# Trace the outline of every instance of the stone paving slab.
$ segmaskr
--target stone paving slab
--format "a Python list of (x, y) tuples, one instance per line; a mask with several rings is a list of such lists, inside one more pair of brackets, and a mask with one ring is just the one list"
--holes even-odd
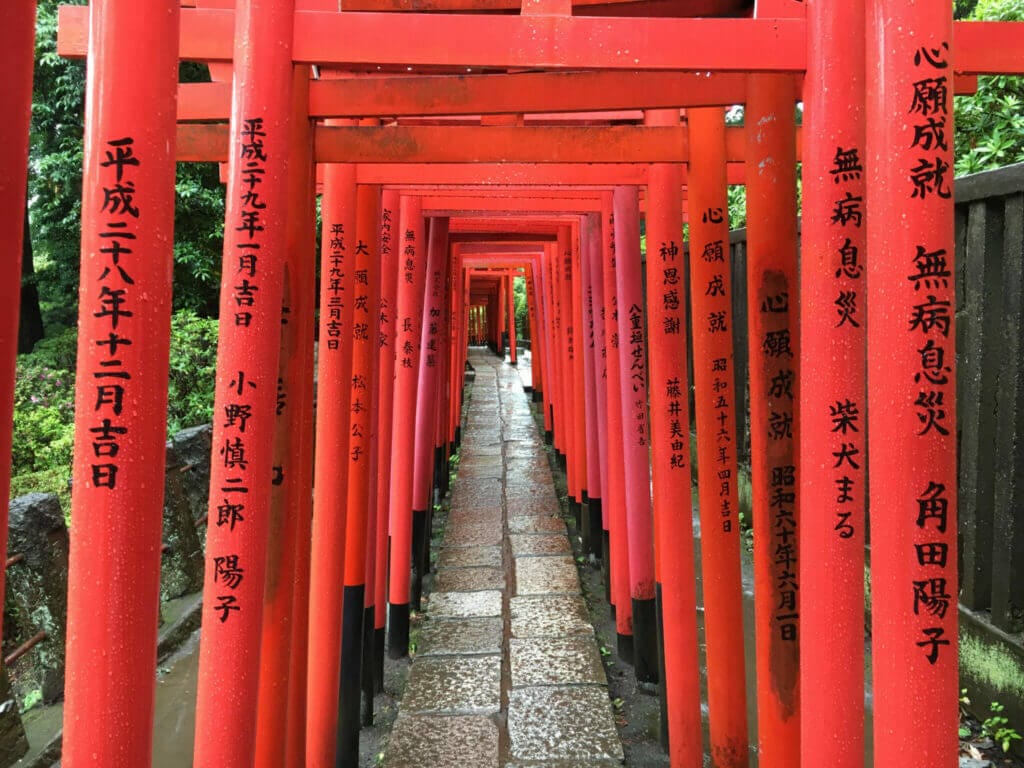
[[(608, 698), (607, 682), (577, 575), (546, 452), (516, 372), (490, 356), (474, 353), (475, 381), (462, 431), (461, 459), (429, 594), (406, 689), (383, 765), (391, 768), (610, 768), (623, 760)], [(504, 597), (514, 585), (517, 591), (505, 611)]]
[(509, 536), (513, 556), (530, 555), (542, 556), (547, 555), (571, 555), (571, 549), (567, 536), (563, 534), (513, 534)]
[(570, 556), (546, 557), (522, 556), (515, 558), (516, 595), (569, 594), (578, 594), (580, 590), (578, 577), (574, 561)]
[(566, 526), (563, 520), (558, 517), (528, 516), (519, 516), (508, 519), (508, 529), (511, 534), (551, 534), (558, 533), (566, 536)]
[(513, 496), (509, 496), (506, 501), (508, 519), (523, 516), (556, 516), (560, 514), (561, 508), (552, 491), (551, 498), (542, 499), (538, 498), (521, 498)]
[(465, 522), (459, 525), (450, 526), (446, 529), (442, 543), (442, 547), (456, 547), (500, 545), (502, 538), (501, 528), (490, 523), (471, 523)]
[(499, 736), (498, 728), (490, 718), (479, 716), (416, 716), (401, 714), (396, 720), (391, 733), (387, 755), (384, 764), (385, 768), (443, 768), (447, 766), (473, 766), (477, 768), (498, 768), (499, 762), (498, 754)]
[(453, 714), (489, 714), (499, 712), (501, 704), (501, 658), (497, 656), (450, 656), (417, 659), (410, 667), (410, 674), (401, 704), (403, 713), (447, 712)]
[(539, 760), (549, 759), (572, 760), (623, 760), (624, 754), (614, 723), (607, 691), (600, 687), (583, 686), (579, 687), (539, 687), (512, 689), (509, 694), (508, 726), (512, 757), (516, 759)]
[(436, 618), (465, 618), (501, 616), (502, 610), (502, 593), (498, 591), (484, 591), (480, 592), (432, 592), (429, 598), (429, 616)]
[(532, 596), (514, 597), (510, 598), (511, 632), (513, 637), (560, 637), (574, 635), (593, 635), (593, 627), (590, 623), (586, 606), (582, 596)]
[(474, 592), (490, 590), (502, 590), (506, 587), (503, 569), (480, 567), (478, 568), (445, 568), (439, 570), (435, 579), (434, 588), (440, 592)]
[(504, 513), (500, 505), (494, 506), (468, 506), (455, 509), (449, 512), (446, 525), (450, 527), (462, 525), (463, 523), (488, 524), (500, 529), (504, 518)]
[(477, 655), (498, 654), (502, 653), (503, 629), (503, 620), (499, 617), (491, 618), (447, 619), (429, 620), (421, 627), (416, 656), (465, 655)]
[(437, 568), (478, 567), (482, 566), (491, 567), (501, 567), (502, 563), (501, 550), (499, 546), (483, 546), (481, 547), (471, 547), (441, 548), (437, 562)]
[(511, 683), (513, 688), (532, 686), (582, 684), (607, 685), (607, 678), (593, 636), (516, 639), (510, 640), (510, 657)]

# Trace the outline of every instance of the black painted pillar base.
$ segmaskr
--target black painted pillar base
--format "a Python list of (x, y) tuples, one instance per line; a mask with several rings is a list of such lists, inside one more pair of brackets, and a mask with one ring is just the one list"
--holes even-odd
[(532, 387), (531, 398), (534, 403), (539, 403), (543, 402), (543, 391)]
[(386, 631), (384, 627), (374, 628), (373, 651), (374, 668), (373, 671), (374, 694), (383, 693), (384, 689), (384, 661), (386, 649)]
[(461, 425), (457, 425), (455, 429), (454, 440), (454, 444), (456, 451), (461, 445)]
[(604, 559), (603, 545), (604, 531), (602, 525), (602, 503), (601, 498), (589, 498), (588, 503), (589, 515), (588, 519), (590, 548), (587, 552), (598, 559)]
[(602, 529), (602, 559), (605, 593), (605, 598), (607, 602), (611, 603), (611, 567), (610, 544), (610, 535), (608, 529)]
[(408, 656), (410, 627), (410, 608), (408, 604), (397, 604), (391, 603), (388, 610), (388, 656), (393, 659), (400, 659)]
[(591, 509), (588, 501), (586, 492), (582, 493), (583, 498), (580, 504), (581, 513), (578, 527), (578, 531), (581, 541), (581, 553), (584, 555), (590, 554), (593, 548), (593, 544), (591, 540)]
[(633, 666), (634, 660), (634, 639), (633, 635), (617, 633), (617, 649), (620, 659), (625, 663)]
[(568, 503), (569, 511), (575, 522), (577, 536), (581, 528), (582, 506), (573, 496), (569, 496)]
[(658, 644), (657, 639), (657, 613), (655, 599), (634, 599), (632, 601), (634, 650), (635, 660), (634, 666), (636, 678), (640, 682), (656, 683), (659, 679)]
[(662, 583), (656, 583), (657, 643), (657, 649), (659, 665), (659, 678), (661, 682), (659, 687), (660, 715), (659, 741), (663, 750), (668, 754), (669, 746), (669, 728), (665, 668), (664, 635), (662, 592)]
[(336, 739), (336, 767), (359, 765), (360, 697), (362, 665), (363, 626), (365, 586), (344, 586), (343, 595), (342, 646)]
[(423, 580), (429, 563), (429, 519), (426, 511), (412, 510), (412, 569), (411, 592), (411, 605), (413, 610), (421, 611), (421, 604)]
[(558, 450), (557, 455), (558, 465), (563, 473), (567, 473), (567, 455), (559, 451)]
[(553, 443), (553, 432), (550, 430), (545, 430), (544, 435), (544, 441), (546, 445), (551, 446)]
[(374, 651), (375, 645), (374, 626), (375, 610), (373, 605), (364, 607), (363, 624), (363, 644), (361, 680), (363, 704), (362, 721), (362, 727), (371, 727), (374, 719), (375, 657)]
[(442, 499), (447, 491), (446, 487), (448, 475), (444, 452), (445, 450), (444, 446), (435, 446), (434, 452), (433, 473), (433, 487)]

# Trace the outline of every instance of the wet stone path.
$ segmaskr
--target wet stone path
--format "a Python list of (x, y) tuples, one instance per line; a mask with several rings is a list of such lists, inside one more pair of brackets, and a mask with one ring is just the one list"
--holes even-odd
[(451, 489), (451, 506), (436, 566), (436, 576), (416, 644), (416, 653), (384, 760), (386, 768), (527, 768), (608, 768), (622, 763), (623, 751), (612, 717), (605, 673), (583, 598), (546, 455), (517, 371), (489, 354), (470, 354), (476, 374), (463, 427), (458, 476)]

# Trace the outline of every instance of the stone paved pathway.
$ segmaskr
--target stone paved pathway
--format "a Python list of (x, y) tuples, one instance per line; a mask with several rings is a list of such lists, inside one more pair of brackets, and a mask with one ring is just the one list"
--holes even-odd
[(605, 673), (582, 596), (547, 459), (516, 370), (488, 354), (471, 354), (476, 376), (462, 433), (461, 458), (434, 581), (406, 688), (384, 760), (386, 768), (527, 768), (608, 768), (622, 763), (624, 753), (613, 721)]

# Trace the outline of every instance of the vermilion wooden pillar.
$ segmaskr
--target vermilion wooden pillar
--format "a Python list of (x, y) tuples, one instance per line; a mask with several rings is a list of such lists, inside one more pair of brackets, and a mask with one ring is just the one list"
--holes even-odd
[[(664, 676), (662, 686), (667, 713), (670, 758), (673, 765), (702, 767), (701, 700), (696, 617), (696, 594), (691, 495), (689, 393), (686, 335), (685, 258), (682, 246), (682, 169), (679, 165), (652, 164), (648, 171), (646, 226), (647, 244), (646, 262), (648, 350), (650, 370), (650, 428), (656, 579), (657, 615), (662, 627)], [(679, 110), (646, 112), (645, 125), (678, 126)]]
[(618, 652), (625, 662), (633, 663), (634, 652), (632, 603), (630, 593), (630, 566), (626, 527), (626, 483), (624, 470), (622, 389), (621, 372), (623, 360), (618, 322), (619, 306), (617, 284), (617, 239), (615, 235), (615, 215), (612, 198), (602, 199), (602, 222), (608, 224), (605, 236), (608, 241), (603, 251), (604, 267), (602, 274), (604, 293), (607, 362), (606, 373), (607, 386), (606, 395), (608, 446), (607, 458), (608, 478), (609, 591), (615, 614)]
[[(299, 442), (294, 481), (290, 488), (298, 497), (290, 504), (296, 518), (295, 563), (293, 581), (292, 634), (288, 696), (285, 766), (289, 768), (302, 768), (305, 764), (305, 735), (308, 658), (310, 563), (311, 559), (314, 413), (313, 408), (313, 393), (316, 284), (314, 269), (316, 258), (316, 201), (315, 196), (316, 166), (311, 162), (306, 168), (305, 192), (297, 192), (295, 198), (302, 203), (297, 214), (302, 221), (294, 230), (301, 239), (297, 245), (302, 255), (294, 276), (301, 286), (297, 293), (294, 322), (299, 323), (298, 346), (302, 353), (298, 387), (294, 387), (290, 407), (301, 414), (298, 430), (304, 437)], [(308, 132), (311, 124), (307, 120), (300, 128)]]
[(438, 409), (440, 362), (440, 323), (444, 310), (446, 277), (448, 257), (448, 218), (435, 217), (430, 220), (428, 237), (425, 288), (422, 304), (421, 331), (418, 343), (420, 350), (418, 381), (416, 389), (415, 435), (411, 502), (412, 516), (412, 564), (413, 568), (412, 603), (414, 609), (419, 610), (423, 579), (429, 569), (430, 522), (432, 505), (431, 495), (433, 475), (435, 425)]
[[(0, 232), (8, 245), (11, 256), (4, 260), (0, 277), (0, 379), (0, 457), (0, 492), (9, 499), (13, 406), (16, 355), (17, 351), (21, 281), (21, 257), (23, 245), (26, 198), (28, 139), (31, 114), (35, 7), (34, 0), (27, 1), (6, 6), (0, 24), (0, 66), (6, 74), (6, 84), (0, 106), (7, 120), (7, 140), (0, 145)], [(8, 510), (5, 506), (0, 512), (0, 551), (7, 551)], [(0, 573), (0, 604), (3, 603), (5, 579)]]
[[(82, 247), (72, 507), (75, 522), (70, 551), (63, 761), (70, 766), (98, 765), (125, 768), (151, 765), (165, 452), (174, 204), (178, 3), (154, 0), (128, 4), (99, 1), (91, 4), (82, 211)], [(258, 652), (262, 583), (262, 564), (254, 562), (253, 585), (244, 595), (246, 622), (233, 622), (227, 630)], [(32, 7), (3, 14), (12, 24), (11, 55), (31, 57)], [(21, 229), (25, 165), (12, 169), (4, 157), (4, 171), (12, 170), (12, 190), (3, 194), (13, 228)], [(24, 161), (26, 103), (20, 103), (12, 116), (16, 124), (9, 151)], [(252, 732), (256, 681), (248, 670), (229, 680), (250, 692), (250, 708), (227, 713), (245, 717)], [(31, 91), (24, 61), (12, 62), (15, 98), (25, 98)], [(274, 136), (275, 163), (283, 160), (288, 137)], [(260, 413), (268, 442), (272, 435), (271, 413)], [(18, 266), (3, 290), (20, 288)], [(2, 363), (10, 371), (16, 333)], [(237, 735), (229, 719), (224, 741), (234, 742)], [(149, 108), (139, 110), (138, 92), (147, 93)], [(212, 541), (211, 551), (224, 550), (224, 542)], [(274, 224), (283, 213), (275, 199)], [(9, 435), (10, 409), (1, 431)], [(205, 611), (209, 622), (217, 622), (215, 610)], [(1, 474), (9, 472), (9, 446)], [(267, 351), (276, 355), (276, 335)], [(208, 632), (216, 639), (223, 625)]]
[(581, 483), (577, 458), (576, 405), (577, 396), (575, 374), (576, 370), (575, 359), (576, 344), (575, 335), (575, 311), (580, 302), (574, 300), (574, 273), (575, 231), (568, 225), (559, 228), (557, 271), (559, 290), (560, 343), (562, 351), (561, 368), (562, 396), (562, 415), (561, 426), (555, 425), (561, 431), (563, 464), (566, 474), (570, 508), (575, 518), (577, 531), (581, 522)]
[(650, 439), (647, 409), (646, 343), (644, 308), (641, 277), (638, 188), (618, 186), (614, 192), (616, 256), (617, 318), (621, 384), (619, 402), (622, 414), (622, 426), (626, 512), (625, 534), (628, 545), (629, 569), (629, 592), (632, 602), (635, 672), (639, 680), (656, 681), (658, 677), (653, 530), (650, 489), (649, 451)]
[[(285, 225), (292, 66), (290, 45), (294, 3), (256, 1), (240, 5), (235, 14), (234, 83), (218, 360), (204, 602), (204, 630), (200, 650), (194, 762), (199, 765), (250, 765), (254, 759), (258, 671), (250, 662), (259, 652), (272, 474), (272, 445), (276, 406), (284, 256), (287, 244)], [(166, 40), (155, 40), (153, 46), (165, 46)]]
[(377, 433), (378, 451), (377, 474), (377, 512), (379, 520), (376, 541), (375, 573), (375, 636), (374, 640), (375, 668), (375, 690), (380, 693), (383, 689), (383, 673), (387, 600), (387, 568), (388, 556), (392, 429), (395, 372), (396, 328), (399, 253), (401, 245), (399, 225), (399, 192), (386, 189), (382, 194), (380, 228), (380, 247), (381, 261), (379, 331)]
[(349, 164), (329, 164), (323, 170), (319, 343), (310, 594), (308, 695), (307, 700), (307, 761), (330, 766), (335, 760), (342, 635), (348, 481), (348, 457), (352, 358), (351, 332), (353, 309), (356, 214), (355, 166)]
[(303, 486), (302, 478), (310, 479), (299, 464), (305, 455), (301, 444), (312, 436), (303, 430), (305, 416), (303, 392), (306, 382), (306, 343), (312, 343), (313, 303), (308, 293), (314, 290), (311, 276), (315, 265), (306, 213), (315, 193), (312, 183), (312, 132), (308, 112), (309, 67), (294, 67), (292, 79), (292, 121), (290, 127), (289, 187), (287, 217), (287, 248), (280, 330), (281, 346), (278, 378), (273, 470), (266, 574), (257, 719), (256, 767), (278, 768), (285, 763), (288, 712), (293, 632), (293, 607), (299, 528), (307, 529), (299, 520), (309, 512), (306, 502), (312, 492), (311, 482)]
[(370, 483), (376, 481), (370, 471), (372, 427), (371, 420), (375, 407), (375, 383), (374, 348), (378, 344), (376, 316), (378, 288), (380, 189), (370, 185), (359, 185), (356, 196), (356, 223), (354, 238), (349, 244), (352, 249), (352, 320), (345, 338), (352, 347), (351, 375), (344, 385), (350, 388), (347, 455), (342, 459), (348, 462), (342, 626), (342, 642), (336, 763), (342, 765), (356, 764), (359, 757), (360, 700), (365, 606), (367, 547)]
[(596, 212), (585, 216), (582, 221), (581, 232), (580, 286), (583, 316), (581, 336), (585, 406), (584, 419), (587, 497), (582, 534), (584, 551), (598, 559), (601, 554), (602, 527), (601, 522), (601, 464), (600, 431), (598, 425), (597, 383), (595, 379), (595, 354), (598, 353), (595, 336), (594, 271), (593, 263), (601, 258), (600, 229), (600, 216)]
[(543, 393), (543, 416), (545, 440), (549, 445), (553, 443), (553, 424), (554, 404), (559, 386), (555, 361), (557, 347), (554, 342), (554, 330), (557, 322), (554, 313), (554, 289), (552, 281), (552, 264), (554, 249), (552, 245), (546, 245), (542, 256), (538, 271), (538, 277), (540, 304), (543, 320), (538, 332), (544, 334), (544, 342), (542, 348), (544, 355), (544, 368), (546, 383)]
[(510, 271), (506, 277), (507, 293), (507, 303), (509, 314), (508, 326), (509, 330), (509, 353), (511, 365), (517, 365), (517, 357), (516, 318), (514, 295), (514, 285), (515, 273)]
[[(800, 277), (800, 368), (814, 379), (800, 390), (800, 467), (821, 467), (822, 471), (804, 472), (798, 477), (803, 508), (818, 511), (801, 519), (801, 618), (804, 634), (815, 641), (804, 645), (801, 658), (802, 758), (805, 766), (826, 764), (835, 768), (862, 768), (864, 761), (864, 554), (866, 441), (865, 364), (865, 280), (866, 246), (864, 94), (864, 2), (833, 4), (815, 0), (808, 4), (808, 69), (804, 119), (802, 251)], [(835, 216), (848, 201), (858, 201), (859, 217)], [(838, 461), (845, 451), (852, 460)]]
[(582, 283), (582, 220), (578, 218), (572, 226), (572, 279), (570, 285), (572, 313), (571, 344), (572, 353), (570, 375), (573, 392), (573, 413), (572, 417), (573, 435), (572, 445), (574, 454), (569, 458), (573, 461), (576, 480), (578, 509), (577, 520), (577, 532), (586, 539), (589, 535), (582, 532), (589, 528), (589, 517), (584, 517), (587, 510), (587, 479), (586, 397), (583, 348), (585, 343)]
[(525, 282), (529, 323), (529, 330), (532, 397), (533, 402), (542, 402), (544, 383), (543, 359), (541, 335), (538, 330), (540, 322), (539, 294), (537, 288), (536, 278), (538, 261), (536, 260), (526, 267)]
[(873, 654), (875, 703), (874, 764), (945, 768), (958, 765), (957, 720), (958, 617), (955, 328), (953, 188), (952, 23), (950, 5), (936, 0), (897, 5), (871, 0), (868, 4), (867, 55), (867, 196), (871, 204), (868, 238), (867, 285), (868, 364)]
[[(591, 256), (586, 266), (590, 280), (593, 325), (592, 336), (593, 346), (592, 357), (594, 389), (594, 411), (596, 451), (594, 456), (597, 472), (596, 484), (591, 492), (598, 495), (591, 498), (592, 548), (607, 573), (608, 565), (608, 502), (610, 495), (608, 480), (608, 433), (606, 389), (607, 385), (607, 363), (605, 309), (603, 275), (604, 250), (607, 239), (604, 235), (603, 212), (594, 214), (592, 222), (595, 229)], [(608, 579), (604, 578), (607, 590)]]
[(689, 161), (688, 188), (690, 211), (690, 275), (694, 376), (702, 578), (711, 758), (717, 768), (745, 768), (748, 764), (748, 739), (742, 591), (738, 497), (736, 410), (744, 406), (735, 399), (733, 325), (724, 114), (720, 107), (687, 110), (690, 141), (701, 149)]
[(794, 83), (787, 75), (750, 75), (745, 123), (758, 129), (747, 132), (748, 246), (747, 258), (751, 456), (754, 543), (758, 710), (758, 731), (761, 768), (794, 768), (800, 764), (799, 650), (800, 646), (799, 589), (797, 426), (798, 362), (797, 324)]
[(412, 552), (412, 502), (416, 405), (424, 290), (426, 270), (423, 258), (426, 247), (421, 197), (403, 196), (400, 203), (399, 252), (399, 274), (397, 294), (397, 308), (396, 369), (394, 391), (391, 484), (390, 493), (391, 540), (390, 559), (389, 653), (394, 659), (408, 655), (411, 560)]

